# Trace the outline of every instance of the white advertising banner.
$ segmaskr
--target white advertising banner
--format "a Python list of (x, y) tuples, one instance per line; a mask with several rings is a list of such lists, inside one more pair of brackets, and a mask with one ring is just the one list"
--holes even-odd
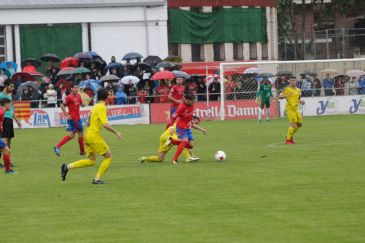
[[(312, 116), (333, 115), (356, 114), (365, 114), (365, 96), (357, 95), (352, 96), (341, 96), (319, 97), (305, 97), (301, 98), (305, 101), (305, 105), (301, 106), (300, 109), (302, 112), (303, 116)], [(286, 100), (280, 100), (280, 117), (286, 117), (285, 110)]]
[[(126, 124), (130, 125), (137, 124), (149, 124), (150, 117), (148, 104), (142, 104), (140, 105), (134, 105), (112, 106), (108, 106), (108, 117), (110, 125), (122, 125)], [(61, 127), (65, 127), (67, 120), (64, 116), (60, 108), (40, 108), (38, 109), (31, 109), (31, 115), (29, 120), (23, 120), (22, 123), (23, 128), (40, 128)], [(92, 108), (93, 107), (82, 107), (80, 111), (81, 120), (84, 125)], [(16, 128), (17, 126), (15, 123), (14, 125)]]

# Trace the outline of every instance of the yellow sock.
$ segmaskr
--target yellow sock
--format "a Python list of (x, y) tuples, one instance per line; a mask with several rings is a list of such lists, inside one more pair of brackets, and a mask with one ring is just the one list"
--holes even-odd
[(189, 159), (191, 156), (189, 151), (187, 150), (189, 149), (184, 149), (183, 152), (182, 152), (186, 159)]
[(68, 167), (70, 169), (74, 168), (78, 168), (89, 167), (95, 165), (96, 162), (92, 160), (88, 159), (82, 159), (84, 160), (80, 160), (69, 164)]
[(288, 129), (287, 140), (288, 140), (292, 139), (294, 132), (295, 129), (294, 128), (290, 126)]
[(299, 129), (299, 127), (295, 127), (297, 128), (294, 128), (293, 136)]
[(100, 180), (100, 179), (106, 172), (110, 166), (112, 159), (113, 158), (104, 158), (98, 170), (97, 174), (95, 178), (96, 180)]
[(150, 162), (161, 162), (158, 156), (149, 156), (151, 157), (147, 157), (146, 156), (145, 161)]

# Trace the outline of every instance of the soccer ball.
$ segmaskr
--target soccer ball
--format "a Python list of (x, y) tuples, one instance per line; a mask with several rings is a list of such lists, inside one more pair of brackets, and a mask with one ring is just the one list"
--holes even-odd
[(226, 155), (225, 152), (221, 151), (217, 151), (215, 155), (215, 160), (218, 161), (223, 161), (226, 159)]

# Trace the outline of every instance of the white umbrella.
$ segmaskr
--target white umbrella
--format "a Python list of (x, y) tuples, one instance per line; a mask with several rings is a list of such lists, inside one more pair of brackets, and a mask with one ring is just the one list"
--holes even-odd
[(135, 84), (139, 82), (140, 80), (138, 77), (134, 76), (126, 76), (122, 78), (120, 82), (120, 83), (125, 84), (129, 84), (129, 83), (131, 80), (133, 84)]
[(251, 67), (247, 69), (244, 71), (244, 74), (258, 74), (263, 73), (263, 70), (261, 68), (257, 67)]
[(351, 77), (354, 77), (359, 78), (361, 76), (365, 75), (365, 72), (361, 70), (349, 70), (351, 71), (347, 71), (346, 74), (347, 75)]

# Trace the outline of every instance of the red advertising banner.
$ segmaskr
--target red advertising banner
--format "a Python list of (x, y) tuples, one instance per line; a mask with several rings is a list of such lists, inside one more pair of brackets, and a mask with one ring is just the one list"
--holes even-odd
[[(228, 120), (255, 119), (257, 119), (259, 107), (254, 100), (238, 100), (234, 101), (225, 101), (225, 119)], [(220, 101), (213, 101), (211, 101), (208, 106), (207, 102), (196, 102), (194, 105), (194, 114), (204, 120), (220, 120)], [(170, 107), (170, 103), (152, 103), (151, 106), (151, 123), (164, 123), (168, 121), (170, 117), (170, 113), (169, 111)], [(271, 102), (271, 118), (278, 116), (278, 107), (277, 102)]]

